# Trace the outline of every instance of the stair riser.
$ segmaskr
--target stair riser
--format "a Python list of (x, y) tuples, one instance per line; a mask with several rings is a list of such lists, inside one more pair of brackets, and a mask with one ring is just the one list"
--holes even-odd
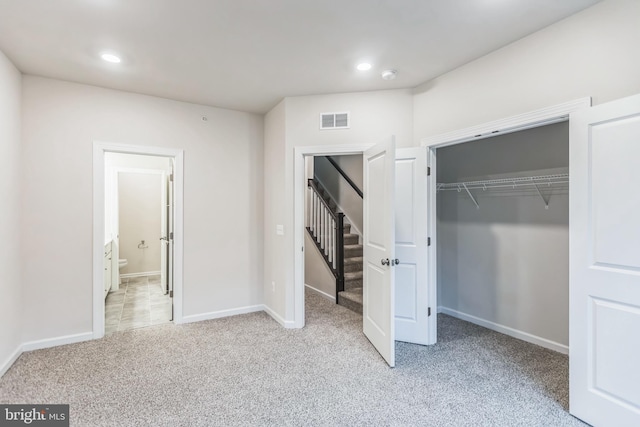
[(351, 289), (362, 287), (363, 285), (362, 279), (354, 279), (350, 280), (345, 280), (345, 284), (344, 286), (345, 290), (353, 290)]
[(339, 297), (338, 299), (339, 305), (343, 306), (353, 311), (362, 315), (362, 304), (359, 303), (345, 298), (341, 298)]
[(363, 249), (361, 246), (354, 248), (345, 248), (345, 258), (360, 257), (364, 256), (363, 255)]
[(346, 263), (345, 261), (344, 268), (345, 273), (348, 272), (362, 271), (363, 267), (363, 264), (358, 262), (359, 263)]
[(354, 245), (359, 243), (359, 236), (354, 234), (345, 234), (344, 237), (344, 244), (347, 245)]

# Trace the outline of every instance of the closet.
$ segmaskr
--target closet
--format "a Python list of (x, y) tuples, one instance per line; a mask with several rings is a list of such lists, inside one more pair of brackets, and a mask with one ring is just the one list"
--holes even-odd
[(492, 328), (562, 352), (568, 350), (569, 296), (569, 186), (568, 182), (569, 148), (568, 122), (563, 122), (437, 149), (437, 203), (438, 311)]

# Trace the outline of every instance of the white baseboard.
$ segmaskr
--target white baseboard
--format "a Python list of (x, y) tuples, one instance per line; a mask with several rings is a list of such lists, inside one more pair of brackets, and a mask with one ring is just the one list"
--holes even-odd
[(211, 312), (193, 315), (183, 316), (182, 319), (181, 324), (190, 323), (220, 318), (256, 312), (261, 311), (264, 309), (263, 305), (254, 305), (252, 306), (248, 306)]
[(437, 310), (438, 313), (443, 313), (459, 319), (464, 320), (509, 336), (564, 354), (569, 354), (569, 346), (562, 344), (537, 336), (515, 329), (489, 321), (470, 315), (445, 307), (439, 306)]
[(0, 367), (0, 377), (2, 377), (11, 367), (20, 356), (23, 352), (22, 347), (20, 344), (13, 353), (9, 356), (7, 360), (4, 361)]
[(293, 321), (287, 321), (282, 318), (282, 317), (269, 307), (265, 305), (264, 304), (263, 309), (263, 310), (277, 322), (282, 326), (287, 329), (294, 329), (295, 327), (295, 322)]
[(129, 273), (123, 274), (119, 274), (120, 278), (126, 278), (141, 277), (155, 275), (160, 275), (162, 271), (149, 271), (149, 272)]
[(336, 300), (335, 297), (327, 293), (307, 284), (305, 284), (305, 287), (314, 292), (317, 293), (323, 297), (330, 300), (335, 303)]
[(46, 339), (27, 342), (22, 344), (22, 351), (26, 352), (36, 350), (58, 346), (63, 345), (76, 343), (90, 340), (94, 339), (93, 332), (86, 332), (88, 333), (83, 333), (64, 336)]

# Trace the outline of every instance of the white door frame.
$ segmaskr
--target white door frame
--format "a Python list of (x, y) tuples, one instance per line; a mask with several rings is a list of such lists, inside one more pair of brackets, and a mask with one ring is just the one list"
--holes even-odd
[(183, 150), (157, 147), (129, 145), (125, 144), (94, 141), (93, 146), (93, 303), (93, 339), (103, 338), (105, 331), (105, 315), (103, 273), (105, 218), (105, 152), (165, 157), (174, 159), (175, 166), (174, 175), (174, 261), (174, 324), (182, 323), (183, 266), (183, 179), (184, 155)]
[[(586, 97), (549, 107), (455, 131), (421, 139), (421, 147), (428, 147), (428, 164), (431, 169), (431, 174), (434, 178), (428, 184), (429, 191), (428, 210), (428, 234), (431, 238), (433, 248), (437, 248), (437, 199), (436, 195), (437, 173), (436, 149), (471, 141), (483, 139), (515, 132), (569, 120), (569, 114), (578, 110), (591, 107), (591, 97)], [(437, 308), (437, 250), (430, 250), (428, 264), (428, 294), (430, 299)], [(437, 337), (437, 315), (429, 326), (430, 336)]]
[[(295, 147), (294, 152), (294, 250), (294, 286), (293, 293), (294, 311), (293, 328), (302, 328), (305, 324), (304, 283), (304, 234), (305, 190), (306, 186), (305, 182), (305, 157), (310, 156), (353, 155), (361, 155), (365, 151), (374, 146), (376, 144), (371, 143), (369, 144), (341, 145), (313, 146), (303, 146)], [(301, 251), (296, 249), (301, 247)]]

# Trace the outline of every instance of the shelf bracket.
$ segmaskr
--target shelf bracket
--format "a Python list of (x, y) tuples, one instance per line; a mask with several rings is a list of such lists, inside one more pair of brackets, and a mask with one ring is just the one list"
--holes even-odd
[(549, 200), (545, 199), (545, 198), (541, 192), (537, 183), (533, 183), (538, 193), (542, 199), (545, 204), (545, 209), (549, 210)]
[(464, 183), (462, 184), (467, 193), (475, 205), (478, 210), (479, 208), (479, 206), (476, 200), (467, 187), (466, 183)]

